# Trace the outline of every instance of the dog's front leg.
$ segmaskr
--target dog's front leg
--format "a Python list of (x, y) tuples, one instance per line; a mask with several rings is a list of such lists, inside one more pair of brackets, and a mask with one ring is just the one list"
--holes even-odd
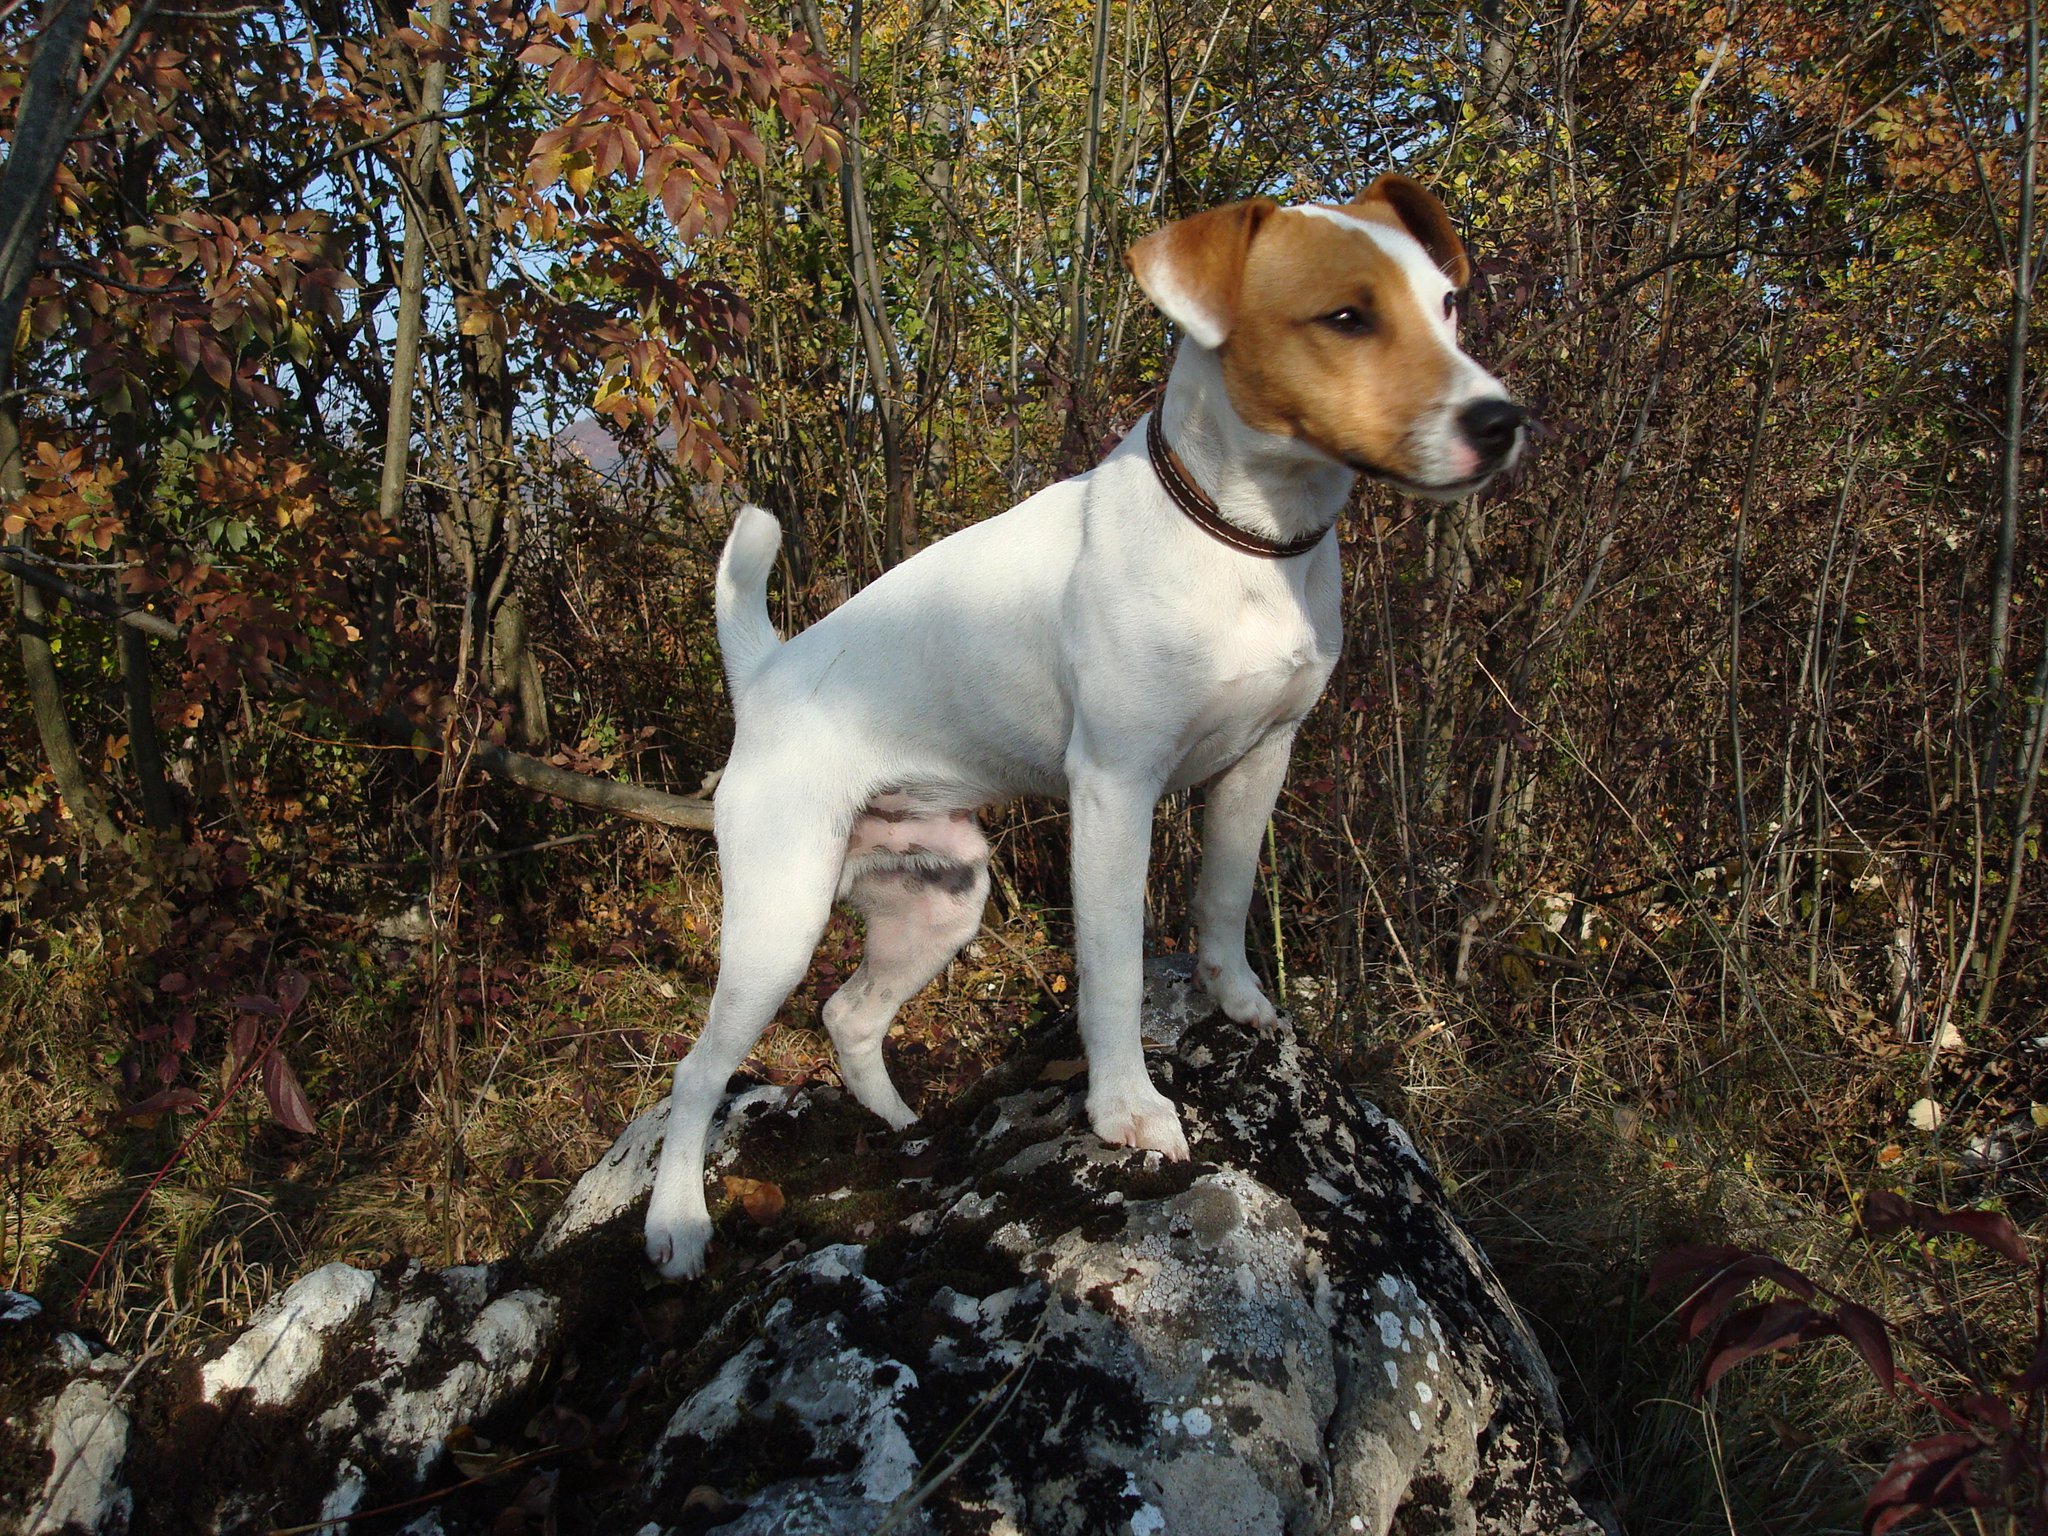
[(1153, 813), (1160, 786), (1097, 766), (1069, 763), (1069, 784), (1073, 845), (1073, 893), (1076, 919), (1080, 1030), (1089, 1065), (1088, 1108), (1094, 1131), (1107, 1143), (1159, 1151), (1177, 1161), (1190, 1155), (1174, 1104), (1154, 1088), (1144, 1063), (1140, 1033), (1144, 893)]
[(1209, 784), (1205, 816), (1202, 865), (1193, 909), (1198, 937), (1198, 979), (1224, 1013), (1233, 1020), (1266, 1029), (1277, 1025), (1277, 1014), (1248, 964), (1245, 953), (1246, 924), (1256, 881), (1260, 844), (1286, 774), (1293, 738), (1292, 729), (1270, 736)]

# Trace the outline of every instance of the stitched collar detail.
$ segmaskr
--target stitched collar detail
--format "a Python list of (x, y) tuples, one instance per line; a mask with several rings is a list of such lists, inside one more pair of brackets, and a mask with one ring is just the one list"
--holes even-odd
[(1315, 548), (1334, 527), (1334, 523), (1292, 540), (1276, 540), (1241, 527), (1227, 519), (1213, 499), (1198, 487), (1165, 440), (1160, 410), (1156, 408), (1148, 416), (1147, 447), (1154, 472), (1171, 499), (1192, 522), (1219, 541), (1244, 553), (1270, 559), (1283, 559), (1298, 556)]

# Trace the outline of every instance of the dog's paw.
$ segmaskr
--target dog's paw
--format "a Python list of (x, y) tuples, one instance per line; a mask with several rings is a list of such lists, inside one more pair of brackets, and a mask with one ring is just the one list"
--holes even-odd
[(900, 1100), (892, 1107), (877, 1107), (875, 1112), (888, 1123), (892, 1131), (900, 1132), (919, 1122), (919, 1115)]
[(1197, 975), (1201, 985), (1227, 1017), (1238, 1023), (1250, 1025), (1263, 1033), (1277, 1029), (1279, 1020), (1277, 1012), (1248, 966), (1241, 959), (1235, 966), (1213, 961), (1204, 961), (1198, 966)]
[(1088, 1103), (1091, 1124), (1098, 1137), (1107, 1144), (1160, 1152), (1171, 1161), (1187, 1161), (1191, 1157), (1189, 1146), (1173, 1102), (1148, 1085), (1140, 1092), (1114, 1092), (1100, 1095), (1091, 1092)]
[(901, 1131), (917, 1122), (919, 1116), (901, 1097), (885, 1076), (878, 1082), (864, 1081), (852, 1074), (842, 1071), (842, 1081), (861, 1105), (885, 1121), (893, 1131)]
[(645, 1230), (645, 1250), (650, 1261), (664, 1278), (674, 1280), (695, 1278), (703, 1272), (706, 1250), (711, 1233), (709, 1219), (687, 1220), (659, 1224), (650, 1217)]

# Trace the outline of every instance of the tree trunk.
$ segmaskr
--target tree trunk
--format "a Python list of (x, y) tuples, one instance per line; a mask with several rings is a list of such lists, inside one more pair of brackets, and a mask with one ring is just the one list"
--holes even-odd
[(17, 105), (14, 137), (4, 169), (0, 169), (0, 337), (8, 338), (7, 358), (0, 366), (0, 384), (11, 384), (13, 346), (45, 223), (54, 176), (68, 145), (68, 132), (79, 105), (75, 86), (91, 9), (90, 0), (51, 0)]
[[(2005, 417), (2001, 448), (1999, 522), (1991, 575), (1987, 669), (1989, 697), (1982, 754), (1986, 790), (1996, 789), (2004, 756), (2002, 749), (2011, 604), (2019, 513), (2022, 441), (2026, 423), (2026, 363), (2032, 291), (2036, 274), (2034, 235), (2040, 93), (2038, 6), (2031, 0), (2027, 6), (2025, 88), (2021, 127), (2023, 146), (2017, 227), (2012, 249), (2013, 295), (2006, 384)], [(1987, 210), (1995, 221), (1996, 209)]]
[[(380, 519), (388, 525), (396, 523), (409, 473), (412, 405), (418, 370), (426, 260), (425, 183), (439, 153), (442, 125), (432, 116), (417, 129), (412, 154), (412, 196), (405, 201), (405, 223), (398, 284), (399, 309), (396, 320), (378, 508)], [(420, 85), (420, 112), (439, 114), (445, 91), (446, 63), (436, 55), (425, 64)], [(452, 11), (451, 0), (435, 0), (429, 22), (434, 29), (446, 29)]]
[(1067, 360), (1068, 409), (1062, 444), (1062, 469), (1069, 473), (1085, 467), (1094, 455), (1094, 446), (1083, 406), (1090, 380), (1092, 355), (1089, 314), (1091, 256), (1094, 242), (1095, 174), (1099, 151), (1106, 78), (1109, 0), (1096, 0), (1093, 18), (1090, 96), (1079, 167), (1074, 246), (1071, 260)]
[(1507, 38), (1502, 0), (1481, 0), (1474, 10), (1481, 34), (1479, 109), (1484, 116), (1504, 118), (1513, 76), (1513, 54)]
[[(513, 484), (511, 419), (516, 397), (504, 337), (490, 301), (493, 224), (488, 206), (471, 211), (437, 122), (423, 122), (404, 182), (408, 220), (400, 272), (401, 326), (411, 314), (410, 335), (396, 335), (380, 511), (395, 519), (406, 478), (427, 254), (436, 256), (450, 289), (457, 320), (456, 349), (462, 380), (453, 412), (441, 413), (444, 436), (458, 430), (467, 441), (445, 443), (451, 461), (468, 468), (453, 490), (454, 509), (440, 528), (464, 577), (466, 612), (487, 686), (496, 697), (514, 702), (513, 735), (521, 744), (538, 744), (549, 733), (544, 682), (526, 641), (524, 615), (508, 605), (523, 539), (524, 515)], [(400, 77), (417, 115), (439, 113), (445, 94), (445, 63), (430, 57), (416, 81)], [(437, 0), (429, 22), (437, 31), (449, 25), (450, 0)], [(403, 26), (405, 17), (390, 0), (378, 0), (386, 25)], [(479, 181), (470, 190), (483, 199)]]
[[(440, 152), (441, 123), (432, 117), (417, 129), (413, 142), (411, 196), (403, 198), (405, 221), (397, 283), (398, 309), (395, 326), (378, 506), (379, 518), (387, 528), (397, 526), (410, 473), (413, 395), (417, 384), (427, 249), (425, 181)], [(398, 573), (387, 561), (372, 575), (372, 588), (364, 619), (367, 683), (372, 693), (381, 692), (395, 644)], [(422, 72), (419, 92), (421, 113), (439, 114), (445, 94), (446, 63), (437, 57), (429, 60)], [(437, 0), (429, 16), (432, 27), (446, 28), (451, 14), (451, 0)]]
[[(409, 471), (412, 398), (417, 378), (426, 258), (425, 184), (440, 150), (441, 124), (432, 118), (418, 128), (412, 155), (412, 197), (407, 199), (398, 291), (399, 306), (393, 344), (393, 361), (379, 496), (379, 515), (387, 524), (396, 521)], [(437, 56), (430, 58), (423, 71), (420, 89), (420, 111), (427, 114), (439, 114), (445, 90), (446, 63)], [(451, 0), (436, 0), (429, 21), (436, 30), (447, 27), (451, 11)]]
[[(912, 398), (920, 402), (925, 424), (919, 473), (927, 503), (941, 499), (954, 454), (951, 436), (938, 430), (942, 417), (934, 408), (943, 390), (957, 342), (953, 279), (957, 248), (935, 242), (930, 247), (919, 271), (916, 290), (926, 318)], [(921, 124), (933, 146), (920, 175), (942, 209), (955, 207), (955, 161), (960, 123), (955, 107), (952, 82), (947, 71), (953, 15), (951, 0), (932, 0), (924, 24)]]
[(152, 832), (165, 833), (176, 827), (177, 815), (164, 770), (163, 758), (154, 718), (154, 698), (150, 675), (149, 644), (143, 632), (123, 623), (116, 628), (123, 679), (126, 716), (129, 732), (129, 760), (135, 777), (146, 824)]
[[(128, 762), (134, 774), (145, 823), (152, 833), (169, 834), (177, 824), (177, 808), (164, 772), (163, 758), (155, 721), (150, 648), (145, 628), (135, 623), (115, 581), (108, 582), (104, 609), (118, 615), (116, 635), (129, 736)], [(150, 503), (151, 461), (141, 434), (141, 419), (132, 413), (120, 413), (109, 421), (110, 446), (122, 473), (112, 495), (119, 514), (132, 530), (141, 527)], [(132, 208), (149, 208), (157, 175), (158, 143), (147, 138), (129, 147), (120, 166), (120, 196)]]
[(545, 741), (550, 733), (548, 704), (542, 675), (529, 643), (529, 632), (523, 606), (516, 594), (508, 594), (497, 605), (491, 632), (490, 674), (499, 697), (510, 697), (514, 706), (514, 739), (522, 745), (535, 746)]
[[(90, 780), (77, 750), (49, 642), (48, 611), (41, 590), (26, 579), (15, 580), (18, 642), (32, 716), (57, 788), (74, 818), (102, 844), (118, 841), (119, 831)], [(25, 489), (17, 420), (11, 405), (0, 405), (0, 506), (19, 500)], [(23, 550), (29, 549), (26, 533), (16, 541)]]
[[(18, 419), (8, 393), (13, 381), (13, 348), (47, 215), (52, 186), (78, 105), (76, 84), (91, 7), (88, 0), (51, 0), (17, 105), (14, 136), (4, 169), (0, 169), (0, 336), (9, 340), (0, 364), (0, 424), (0, 505), (17, 502), (25, 490)], [(117, 840), (119, 831), (87, 776), (72, 733), (49, 641), (47, 608), (37, 587), (19, 578), (15, 583), (18, 640), (34, 721), (58, 789), (75, 817), (103, 843)], [(25, 533), (18, 542), (25, 552), (30, 546)]]
[[(886, 570), (913, 552), (918, 521), (904, 412), (906, 371), (899, 341), (887, 313), (885, 291), (877, 261), (872, 214), (866, 197), (858, 97), (861, 82), (863, 6), (856, 0), (849, 13), (847, 78), (853, 97), (844, 126), (845, 147), (840, 174), (842, 209), (847, 233), (849, 273), (855, 301), (857, 325), (868, 367), (884, 461), (885, 506), (880, 559)], [(802, 0), (802, 15), (822, 51), (825, 33), (816, 0)]]

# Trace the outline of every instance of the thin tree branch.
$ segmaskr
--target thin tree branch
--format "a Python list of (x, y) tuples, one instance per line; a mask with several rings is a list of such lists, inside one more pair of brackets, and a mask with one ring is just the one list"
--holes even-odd
[(175, 640), (183, 638), (182, 627), (148, 610), (125, 606), (102, 594), (66, 581), (24, 558), (16, 549), (0, 549), (0, 570), (40, 590), (70, 602), (76, 607), (112, 621), (161, 638)]

